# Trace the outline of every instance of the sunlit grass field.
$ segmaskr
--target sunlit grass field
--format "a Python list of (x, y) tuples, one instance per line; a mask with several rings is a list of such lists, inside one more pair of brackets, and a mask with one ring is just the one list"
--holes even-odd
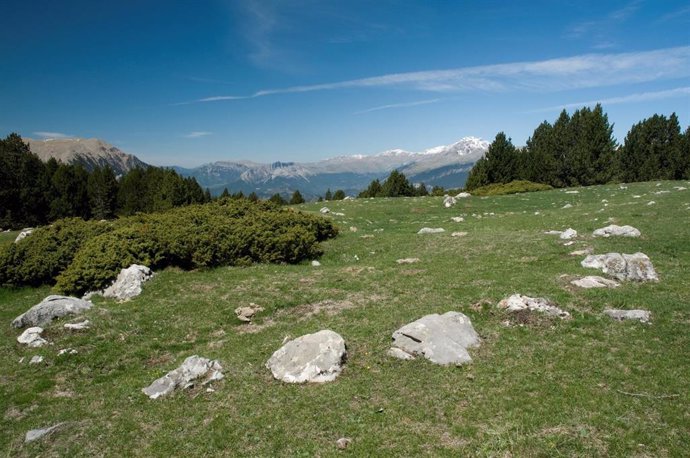
[[(49, 288), (0, 289), (0, 449), (8, 456), (512, 456), (690, 456), (690, 188), (684, 181), (579, 188), (577, 195), (558, 190), (498, 197), (460, 199), (455, 207), (443, 209), (441, 197), (354, 200), (300, 205), (299, 210), (317, 212), (323, 205), (346, 216), (334, 216), (342, 234), (325, 244), (321, 265), (262, 265), (194, 271), (171, 269), (157, 273), (137, 298), (123, 304), (97, 297), (86, 316), (94, 325), (89, 331), (69, 332), (62, 328), (65, 319), (54, 321), (43, 335), (52, 345), (32, 350), (18, 344), (10, 321), (50, 293)], [(481, 348), (469, 351), (475, 361), (463, 367), (440, 367), (423, 360), (401, 361), (386, 356), (393, 331), (425, 314), (458, 310), (469, 316), (482, 339)], [(348, 346), (348, 359), (337, 381), (320, 385), (290, 385), (274, 380), (263, 364), (288, 336), (294, 337), (328, 328), (342, 334)], [(661, 279), (657, 284), (624, 284), (614, 290), (578, 290), (569, 285), (569, 277), (601, 273), (580, 267), (581, 258), (568, 253), (589, 246), (597, 253), (642, 251), (650, 257)], [(209, 390), (199, 387), (151, 401), (140, 390), (194, 354), (220, 360), (226, 376)], [(498, 301), (514, 293), (547, 297), (572, 314), (571, 321), (535, 316), (512, 317), (495, 307)], [(653, 323), (615, 322), (600, 314), (605, 307), (651, 309)], [(641, 238), (592, 239), (592, 230), (612, 223), (633, 225), (642, 231)], [(67, 421), (60, 431), (31, 444), (23, 444), (25, 431)], [(233, 309), (252, 302), (265, 308), (251, 325), (240, 323)], [(580, 232), (572, 247), (543, 231), (570, 227)], [(443, 234), (416, 235), (421, 227), (443, 227)], [(353, 440), (346, 450), (337, 450), (336, 440), (343, 436)], [(13, 241), (15, 234), (0, 234), (0, 248)], [(419, 263), (398, 265), (397, 258), (419, 257)], [(44, 355), (43, 364), (27, 365), (32, 355)], [(79, 354), (56, 356), (63, 347), (76, 349)], [(451, 222), (453, 216), (464, 216), (465, 222)]]

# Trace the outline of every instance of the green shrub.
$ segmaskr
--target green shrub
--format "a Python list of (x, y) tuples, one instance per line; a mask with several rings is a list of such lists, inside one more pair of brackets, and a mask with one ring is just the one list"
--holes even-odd
[(520, 180), (502, 184), (492, 184), (476, 188), (472, 192), (473, 195), (482, 196), (492, 196), (531, 192), (542, 191), (552, 189), (550, 185), (521, 180)]
[(146, 265), (154, 269), (175, 266), (187, 269), (232, 265), (245, 265), (256, 262), (281, 263), (296, 263), (323, 254), (318, 242), (337, 236), (337, 228), (327, 219), (282, 208), (270, 203), (241, 200), (222, 199), (209, 204), (187, 206), (160, 213), (135, 215), (107, 223), (86, 222), (74, 219), (60, 221), (48, 228), (40, 229), (0, 256), (0, 282), (15, 285), (36, 285), (56, 282), (55, 289), (60, 293), (77, 294), (109, 286), (121, 269), (135, 263)]
[(69, 218), (58, 221), (51, 225), (36, 229), (31, 235), (17, 243), (13, 243), (0, 253), (0, 285), (5, 284), (37, 286), (41, 284), (52, 284), (55, 277), (69, 265), (85, 241), (99, 235), (113, 230), (114, 226), (112, 222), (85, 221), (79, 218)]

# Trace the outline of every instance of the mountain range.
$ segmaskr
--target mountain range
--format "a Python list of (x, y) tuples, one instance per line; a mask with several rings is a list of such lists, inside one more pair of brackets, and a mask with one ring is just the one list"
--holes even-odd
[[(489, 143), (476, 137), (466, 137), (450, 145), (439, 146), (419, 152), (411, 152), (400, 149), (389, 150), (373, 155), (360, 155), (340, 156), (315, 162), (300, 163), (294, 162), (277, 162), (265, 164), (248, 161), (219, 161), (193, 168), (171, 167), (183, 176), (194, 177), (202, 187), (211, 189), (211, 194), (218, 195), (226, 188), (231, 192), (241, 191), (246, 194), (252, 192), (264, 197), (277, 193), (288, 195), (297, 189), (308, 199), (324, 194), (329, 187), (332, 191), (340, 189), (351, 195), (355, 195), (375, 179), (385, 179), (392, 170), (396, 169), (404, 174), (414, 183), (455, 188), (463, 186), (472, 165), (487, 151)], [(88, 169), (109, 164), (118, 175), (134, 168), (149, 166), (135, 156), (127, 154), (100, 139), (74, 139), (25, 140), (31, 148), (43, 161), (53, 157), (65, 163), (81, 163)]]

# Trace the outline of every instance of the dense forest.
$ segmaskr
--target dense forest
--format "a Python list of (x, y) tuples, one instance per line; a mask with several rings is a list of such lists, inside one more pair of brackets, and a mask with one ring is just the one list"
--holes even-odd
[(629, 131), (622, 145), (618, 145), (613, 135), (613, 127), (599, 104), (594, 109), (583, 108), (569, 115), (564, 109), (553, 124), (545, 121), (537, 127), (523, 148), (515, 147), (503, 132), (498, 133), (484, 157), (475, 164), (470, 173), (466, 185), (468, 191), (485, 185), (522, 180), (546, 184), (555, 187), (584, 186), (607, 183), (612, 181), (631, 182), (655, 180), (659, 179), (674, 180), (690, 178), (690, 127), (683, 133), (675, 112), (669, 116), (655, 115), (636, 124)]
[(4, 139), (0, 139), (0, 228), (17, 228), (40, 225), (66, 217), (79, 217), (85, 219), (107, 219), (119, 215), (130, 215), (140, 212), (153, 212), (189, 204), (210, 201), (210, 193), (201, 188), (194, 178), (183, 178), (172, 170), (152, 167), (132, 170), (118, 179), (110, 168), (97, 168), (89, 172), (80, 165), (59, 163), (54, 159), (44, 162), (34, 155), (18, 134), (11, 134)]

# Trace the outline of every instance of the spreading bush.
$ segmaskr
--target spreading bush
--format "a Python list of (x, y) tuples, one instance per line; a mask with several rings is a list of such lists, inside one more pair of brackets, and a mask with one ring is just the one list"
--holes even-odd
[(552, 186), (544, 184), (521, 180), (513, 181), (503, 184), (492, 184), (476, 188), (472, 192), (473, 195), (482, 196), (492, 196), (531, 192), (542, 191), (552, 189)]
[[(318, 242), (337, 236), (337, 228), (327, 219), (279, 207), (268, 202), (253, 202), (246, 200), (222, 199), (209, 204), (181, 207), (165, 212), (122, 218), (111, 223), (85, 222), (77, 219), (61, 220), (49, 228), (40, 229), (0, 256), (0, 283), (19, 285), (55, 284), (56, 291), (68, 294), (77, 294), (107, 287), (122, 269), (134, 263), (146, 265), (154, 269), (176, 266), (186, 269), (232, 265), (247, 265), (253, 263), (296, 263), (323, 254)], [(45, 251), (51, 252), (51, 263), (40, 265)]]

